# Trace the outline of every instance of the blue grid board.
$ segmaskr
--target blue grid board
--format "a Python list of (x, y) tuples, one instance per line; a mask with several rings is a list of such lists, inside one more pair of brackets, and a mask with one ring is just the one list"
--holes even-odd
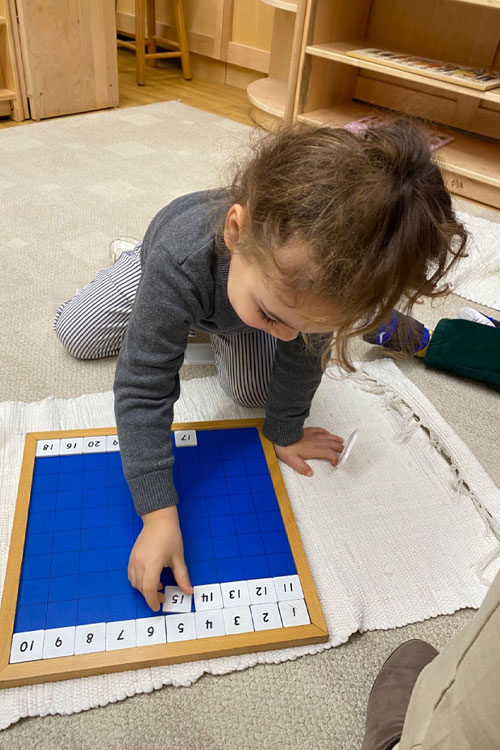
[[(141, 594), (132, 588), (127, 577), (128, 557), (143, 523), (136, 513), (122, 469), (120, 453), (112, 452), (35, 458), (35, 462), (14, 629), (14, 633), (154, 616)], [(174, 480), (179, 496), (178, 510), (184, 543), (185, 558), (192, 584), (199, 585), (297, 574), (278, 503), (257, 428), (197, 430), (198, 446), (174, 447)], [(161, 578), (163, 585), (176, 585), (170, 569), (164, 568)]]

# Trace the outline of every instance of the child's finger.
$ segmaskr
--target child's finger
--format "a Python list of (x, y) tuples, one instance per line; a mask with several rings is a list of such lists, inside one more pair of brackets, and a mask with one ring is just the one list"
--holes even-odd
[(284, 459), (287, 464), (300, 474), (306, 476), (313, 476), (313, 471), (309, 465), (298, 455), (294, 455)]
[(191, 585), (186, 565), (185, 566), (184, 560), (178, 560), (173, 562), (172, 567), (172, 572), (179, 588), (186, 594), (193, 594), (193, 589)]
[(160, 603), (158, 590), (159, 582), (159, 573), (155, 570), (149, 570), (145, 572), (142, 583), (142, 593), (148, 605), (154, 612), (158, 611), (160, 607)]

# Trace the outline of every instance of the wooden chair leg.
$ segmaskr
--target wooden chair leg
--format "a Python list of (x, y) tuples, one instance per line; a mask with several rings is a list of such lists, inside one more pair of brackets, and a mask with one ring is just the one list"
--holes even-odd
[(174, 10), (179, 44), (179, 48), (181, 53), (181, 60), (183, 75), (184, 79), (189, 80), (192, 78), (190, 64), (189, 50), (184, 18), (182, 0), (174, 0)]
[[(146, 13), (147, 17), (147, 32), (148, 36), (147, 49), (148, 53), (156, 53), (157, 47), (155, 39), (156, 33), (155, 3), (155, 0), (147, 0), (147, 9)], [(152, 58), (148, 61), (152, 67), (156, 67), (157, 63), (157, 58)]]
[(145, 85), (145, 0), (135, 0), (136, 32), (136, 79), (138, 85)]

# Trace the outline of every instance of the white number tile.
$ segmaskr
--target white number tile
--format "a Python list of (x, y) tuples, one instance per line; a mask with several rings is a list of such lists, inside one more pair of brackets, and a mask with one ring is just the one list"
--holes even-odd
[(284, 627), (288, 627), (311, 624), (307, 608), (304, 599), (298, 600), (291, 600), (279, 602), (279, 608)]
[(165, 617), (161, 616), (145, 618), (143, 618), (136, 620), (136, 628), (137, 646), (141, 646), (153, 644), (164, 644), (167, 640), (166, 636)]
[(223, 615), (226, 635), (236, 634), (242, 632), (250, 632), (254, 630), (253, 622), (251, 612), (249, 606), (241, 606), (235, 607), (233, 606), (223, 610)]
[(15, 663), (39, 660), (43, 659), (42, 658), (45, 630), (32, 631), (20, 633), (15, 633), (12, 638), (12, 642), (10, 658), (10, 663)]
[(106, 436), (91, 436), (83, 438), (83, 454), (94, 453), (99, 453), (106, 452)]
[(247, 581), (237, 581), (235, 582), (222, 583), (221, 586), (223, 605), (226, 608), (238, 607), (242, 605), (250, 605), (250, 596)]
[(183, 431), (179, 430), (174, 432), (174, 439), (176, 447), (182, 447), (197, 446), (197, 436), (195, 430), (185, 430)]
[(136, 620), (128, 620), (126, 621), (106, 622), (106, 651), (114, 650), (118, 649), (136, 647)]
[(118, 451), (120, 450), (119, 445), (119, 443), (117, 435), (109, 435), (107, 436), (106, 437), (106, 450), (107, 452)]
[(212, 584), (210, 585), (204, 585), (194, 586), (194, 602), (196, 611), (207, 610), (222, 609), (223, 604), (220, 584)]
[(61, 439), (60, 444), (60, 455), (71, 455), (82, 454), (83, 450), (83, 437), (69, 438), (70, 437)]
[(91, 624), (76, 626), (75, 646), (75, 654), (82, 654), (106, 651), (105, 642), (106, 626), (104, 622)]
[(251, 609), (254, 626), (256, 631), (278, 628), (282, 628), (282, 623), (277, 603), (271, 602), (270, 603), (251, 605)]
[(53, 456), (59, 455), (60, 447), (60, 439), (53, 439), (49, 440), (38, 440), (36, 450), (36, 457)]
[(256, 579), (248, 581), (249, 594), (251, 603), (255, 604), (273, 602), (277, 602), (277, 597), (272, 577), (263, 579)]
[(195, 617), (196, 635), (198, 639), (209, 637), (221, 636), (226, 634), (223, 614), (223, 610), (219, 610), (203, 611), (194, 613)]
[(273, 579), (277, 595), (278, 601), (295, 600), (303, 597), (303, 591), (301, 585), (300, 580), (298, 575), (286, 576), (276, 577)]
[(165, 601), (163, 604), (163, 612), (191, 612), (192, 594), (185, 594), (178, 586), (170, 586), (166, 585), (164, 591), (165, 597)]
[(45, 659), (73, 655), (75, 642), (75, 626), (71, 626), (61, 628), (49, 629), (45, 631), (45, 636), (44, 641), (42, 658)]
[(166, 617), (167, 642), (175, 642), (179, 641), (192, 640), (196, 639), (196, 633), (194, 613), (188, 613), (184, 614), (174, 614)]

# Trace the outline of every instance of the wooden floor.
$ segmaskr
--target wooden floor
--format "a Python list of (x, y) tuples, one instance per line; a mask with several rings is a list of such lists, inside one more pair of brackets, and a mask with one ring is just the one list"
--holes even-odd
[[(120, 107), (137, 106), (162, 101), (179, 100), (188, 105), (249, 125), (255, 125), (250, 116), (250, 105), (245, 90), (195, 77), (190, 81), (183, 80), (179, 60), (160, 60), (156, 68), (147, 67), (145, 86), (137, 86), (135, 79), (135, 55), (131, 50), (118, 49)], [(8, 118), (0, 118), (0, 128), (31, 124), (31, 119), (17, 124)]]

